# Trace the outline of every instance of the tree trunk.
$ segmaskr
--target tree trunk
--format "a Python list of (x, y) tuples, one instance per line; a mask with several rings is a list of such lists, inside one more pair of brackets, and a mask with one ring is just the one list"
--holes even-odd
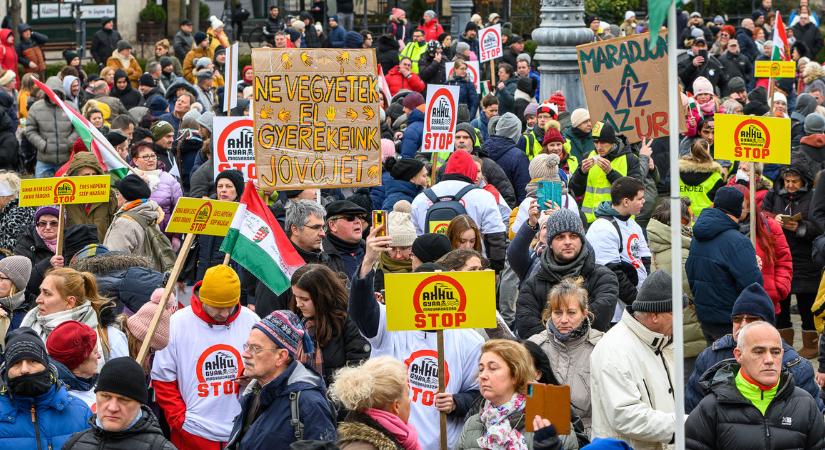
[(189, 0), (188, 11), (188, 18), (192, 21), (193, 25), (193, 29), (196, 33), (200, 28), (199, 20), (200, 18), (200, 0)]
[(19, 42), (20, 37), (19, 35), (18, 26), (21, 21), (21, 5), (20, 0), (11, 0), (10, 10), (9, 13), (11, 17), (12, 27), (13, 32), (15, 39), (15, 43)]

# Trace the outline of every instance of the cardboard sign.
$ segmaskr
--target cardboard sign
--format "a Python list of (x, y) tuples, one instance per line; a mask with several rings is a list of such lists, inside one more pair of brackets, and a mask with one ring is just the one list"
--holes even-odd
[[(467, 76), (469, 80), (473, 83), (476, 89), (477, 93), (481, 93), (481, 88), (479, 72), (479, 65), (478, 61), (466, 61), (467, 66)], [(447, 73), (447, 79), (450, 79), (454, 73), (454, 62), (447, 62), (445, 66)]]
[(253, 120), (247, 117), (232, 117), (216, 116), (213, 123), (214, 137), (212, 141), (213, 149), (213, 158), (212, 158), (214, 177), (224, 170), (235, 169), (243, 173), (245, 181), (257, 179), (257, 168), (255, 164), (255, 155), (253, 145)]
[(793, 61), (756, 61), (755, 66), (755, 77), (760, 78), (796, 78), (796, 63)]
[(109, 202), (110, 196), (111, 175), (96, 175), (94, 176), (81, 176), (27, 179), (21, 180), (19, 206), (24, 207), (31, 207), (66, 204), (101, 203)]
[(167, 233), (196, 234), (202, 234), (218, 236), (226, 236), (239, 203), (220, 200), (180, 197), (165, 230)]
[(254, 146), (258, 177), (260, 188), (295, 189), (376, 186), (381, 182), (380, 111), (379, 78), (376, 72), (375, 49), (290, 49), (256, 48), (251, 50), (254, 75)]
[[(599, 121), (611, 124), (618, 133), (624, 134), (630, 143), (640, 142), (644, 136), (650, 139), (668, 135), (668, 110), (667, 43), (663, 36), (658, 37), (654, 50), (650, 50), (650, 33), (644, 33), (631, 36), (581, 45), (576, 47), (582, 84), (591, 118), (594, 124)], [(685, 128), (685, 120), (679, 120), (681, 129)]]
[(491, 328), (496, 326), (495, 272), (491, 270), (467, 272), (405, 273), (386, 273), (385, 278), (385, 291), (387, 314), (387, 329), (391, 331), (452, 329), (469, 328)]
[(454, 135), (457, 122), (457, 110), (460, 88), (457, 86), (435, 85), (430, 84), (427, 88), (427, 97), (422, 146), (421, 152), (452, 152), (454, 145)]
[(529, 432), (534, 432), (532, 418), (537, 415), (549, 420), (556, 429), (558, 435), (565, 435), (569, 434), (571, 424), (569, 419), (570, 403), (570, 386), (566, 385), (562, 385), (558, 386), (539, 383), (532, 383), (528, 385), (527, 401), (525, 408), (525, 418), (530, 418), (530, 420), (525, 420), (525, 430)]
[(501, 35), (501, 24), (497, 24), (492, 26), (484, 28), (480, 31), (479, 38), (479, 49), (480, 53), (479, 58), (480, 62), (483, 63), (503, 56), (503, 45)]
[(714, 118), (715, 126), (714, 158), (723, 160), (750, 161), (765, 163), (790, 164), (790, 150), (791, 144), (790, 119), (784, 118), (761, 117), (740, 115), (716, 114)]

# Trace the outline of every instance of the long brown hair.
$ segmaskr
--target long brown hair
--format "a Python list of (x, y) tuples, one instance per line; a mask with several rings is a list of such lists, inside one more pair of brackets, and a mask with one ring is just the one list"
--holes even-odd
[[(315, 308), (315, 315), (313, 319), (315, 324), (315, 341), (319, 347), (324, 347), (333, 338), (342, 334), (347, 315), (348, 292), (341, 278), (325, 265), (317, 264), (308, 264), (296, 270), (291, 279), (291, 285), (305, 291), (309, 294)], [(289, 308), (299, 316), (303, 317), (301, 311), (297, 307), (295, 297), (291, 294)]]
[(448, 225), (447, 234), (453, 249), (457, 249), (460, 245), (461, 235), (468, 230), (473, 230), (475, 235), (476, 240), (473, 249), (481, 254), (482, 249), (481, 244), (481, 236), (479, 228), (473, 219), (464, 213), (453, 218)]
[[(771, 266), (775, 263), (775, 250), (776, 240), (766, 224), (766, 219), (762, 212), (761, 205), (757, 202), (755, 209), (756, 217), (750, 217), (750, 221), (755, 221), (756, 237), (756, 242), (765, 254), (765, 259), (762, 267)], [(749, 205), (749, 188), (740, 184), (735, 184), (733, 187), (744, 194), (745, 200)]]

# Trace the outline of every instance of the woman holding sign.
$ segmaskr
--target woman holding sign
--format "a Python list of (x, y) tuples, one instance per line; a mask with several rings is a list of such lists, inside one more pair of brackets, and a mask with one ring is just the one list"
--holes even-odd
[[(535, 377), (532, 359), (528, 351), (518, 342), (507, 340), (490, 340), (483, 345), (478, 367), (478, 378), (481, 394), (485, 400), (480, 412), (467, 419), (456, 449), (506, 448), (523, 449), (530, 448), (538, 450), (549, 449), (560, 449), (564, 446), (549, 421), (539, 416), (525, 417), (526, 396), (527, 386)], [(524, 432), (527, 419), (531, 421), (536, 432)]]

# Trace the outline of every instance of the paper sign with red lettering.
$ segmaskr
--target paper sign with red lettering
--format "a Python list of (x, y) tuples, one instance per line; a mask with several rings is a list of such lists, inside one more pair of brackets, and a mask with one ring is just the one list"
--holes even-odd
[(501, 24), (496, 24), (482, 29), (479, 35), (479, 44), (480, 52), (479, 59), (481, 63), (501, 57), (503, 53), (501, 33)]
[(245, 181), (257, 179), (253, 141), (253, 120), (248, 117), (226, 117), (220, 116), (214, 118), (213, 126), (215, 139), (213, 139), (213, 167), (214, 177), (224, 170), (234, 169), (240, 171), (244, 176)]
[[(479, 65), (478, 61), (467, 61), (467, 79), (473, 83), (476, 89), (477, 93), (481, 93), (481, 88), (479, 72)], [(447, 73), (447, 78), (448, 80), (453, 76), (455, 63), (453, 62), (447, 62), (445, 66)]]
[(435, 85), (430, 84), (427, 89), (427, 100), (425, 110), (424, 132), (421, 152), (452, 152), (454, 145), (454, 135), (457, 122), (457, 107), (460, 88), (457, 86)]
[(385, 278), (385, 288), (387, 315), (387, 329), (391, 331), (478, 328), (488, 328), (495, 327), (495, 272), (490, 270), (482, 271), (419, 273), (386, 273)]
[(715, 126), (715, 136), (714, 155), (716, 159), (736, 161), (752, 161), (764, 163), (785, 164), (790, 164), (791, 155), (790, 144), (791, 140), (790, 119), (782, 118), (721, 114), (715, 114), (714, 118)]

